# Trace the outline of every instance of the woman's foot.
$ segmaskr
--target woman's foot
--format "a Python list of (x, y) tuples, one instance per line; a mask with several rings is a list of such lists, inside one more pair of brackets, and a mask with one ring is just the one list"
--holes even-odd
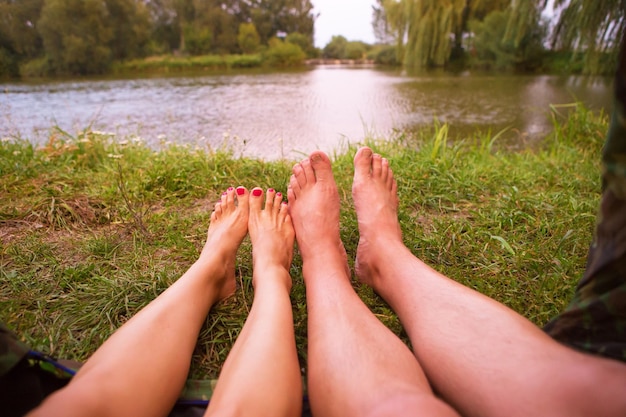
[(217, 293), (219, 301), (233, 294), (236, 288), (235, 273), (235, 262), (237, 250), (247, 233), (249, 212), (249, 193), (244, 187), (230, 188), (222, 194), (220, 201), (216, 205), (212, 213), (206, 241), (198, 262), (208, 262), (219, 272), (212, 274), (213, 283), (218, 289)]
[(361, 281), (371, 286), (378, 292), (379, 286), (379, 265), (383, 262), (390, 262), (387, 257), (388, 249), (398, 250), (398, 244), (403, 248), (401, 229), (398, 221), (397, 212), (398, 206), (397, 185), (387, 159), (373, 153), (369, 147), (362, 147), (357, 152), (354, 159), (355, 172), (352, 189), (353, 198), (357, 215), (360, 235), (355, 265), (356, 274)]
[[(288, 274), (261, 274), (265, 276), (287, 277), (289, 281), (284, 283), (291, 289), (291, 279), (289, 274), (293, 253), (295, 234), (287, 204), (283, 200), (282, 194), (272, 189), (268, 189), (264, 200), (261, 188), (254, 188), (251, 192), (249, 213), (248, 228), (253, 249), (253, 262), (254, 268), (268, 269), (277, 267), (284, 268)], [(256, 278), (259, 274), (254, 273), (252, 285), (256, 287)]]
[(338, 255), (347, 270), (347, 256), (340, 237), (339, 228), (340, 201), (336, 184), (332, 173), (331, 162), (327, 155), (320, 151), (315, 151), (310, 156), (294, 166), (288, 189), (289, 208), (296, 234), (299, 249), (305, 264), (309, 261), (320, 260), (323, 264)]

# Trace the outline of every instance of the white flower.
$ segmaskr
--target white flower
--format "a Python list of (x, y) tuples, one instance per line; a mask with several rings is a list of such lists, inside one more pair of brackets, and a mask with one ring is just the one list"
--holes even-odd
[(110, 158), (114, 159), (118, 159), (122, 158), (123, 155), (119, 154), (108, 154), (107, 156)]

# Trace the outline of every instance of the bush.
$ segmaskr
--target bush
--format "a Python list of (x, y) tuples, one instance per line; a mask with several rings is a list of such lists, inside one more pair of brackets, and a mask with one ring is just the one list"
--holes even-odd
[(372, 59), (376, 64), (392, 66), (398, 66), (402, 64), (397, 58), (397, 48), (394, 46), (382, 46), (371, 50), (367, 55), (368, 59)]
[(192, 55), (202, 55), (210, 52), (212, 43), (212, 32), (207, 28), (199, 28), (189, 25), (184, 29), (185, 39), (185, 51)]
[(306, 53), (307, 57), (311, 58), (315, 58), (318, 54), (317, 49), (313, 45), (312, 39), (305, 35), (298, 32), (294, 32), (287, 35), (285, 42), (291, 43), (297, 45)]
[(47, 57), (43, 57), (29, 61), (24, 64), (20, 66), (19, 72), (21, 77), (30, 78), (36, 78), (49, 76), (55, 73), (53, 66), (51, 62)]
[(5, 48), (0, 47), (0, 78), (10, 78), (19, 76), (19, 68), (15, 56)]
[(356, 41), (352, 41), (347, 43), (344, 51), (344, 56), (340, 59), (347, 59), (356, 60), (363, 59), (368, 51), (369, 47), (368, 45), (362, 42)]
[(306, 57), (305, 54), (299, 46), (292, 43), (284, 42), (274, 37), (270, 42), (269, 48), (265, 51), (265, 63), (270, 66), (275, 67), (285, 67), (301, 65)]

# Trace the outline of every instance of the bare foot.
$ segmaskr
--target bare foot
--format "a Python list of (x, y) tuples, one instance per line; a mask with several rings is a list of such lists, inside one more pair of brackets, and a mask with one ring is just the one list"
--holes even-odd
[(352, 189), (353, 198), (357, 215), (360, 235), (355, 265), (356, 274), (361, 281), (377, 289), (378, 268), (379, 262), (389, 262), (381, 257), (383, 250), (400, 244), (403, 248), (401, 229), (398, 221), (397, 212), (398, 206), (397, 185), (387, 159), (373, 153), (369, 147), (361, 147), (354, 157), (355, 172)]
[(244, 187), (235, 188), (231, 187), (221, 195), (220, 202), (216, 203), (215, 207), (212, 213), (207, 235), (207, 239), (201, 254), (199, 261), (214, 262), (223, 269), (223, 274), (216, 274), (214, 278), (215, 284), (218, 288), (218, 299), (223, 299), (233, 294), (236, 288), (235, 275), (235, 261), (237, 250), (247, 233), (249, 212), (249, 193)]
[(340, 238), (339, 229), (339, 222), (340, 200), (336, 184), (333, 175), (330, 160), (326, 154), (320, 151), (315, 151), (310, 156), (294, 166), (288, 189), (289, 208), (296, 234), (296, 238), (304, 263), (314, 259), (319, 259), (324, 262), (330, 260), (329, 256), (339, 255), (341, 262), (345, 263), (345, 267), (349, 277), (346, 253)]
[(289, 281), (284, 283), (291, 289), (291, 280), (289, 272), (293, 256), (295, 232), (286, 202), (282, 202), (283, 195), (273, 189), (268, 189), (264, 200), (261, 188), (254, 188), (251, 193), (250, 200), (250, 210), (248, 224), (248, 228), (253, 248), (253, 269), (260, 268), (267, 269), (275, 267), (284, 268), (288, 274), (253, 274), (253, 287), (257, 285), (255, 281), (259, 275), (265, 276), (286, 277)]

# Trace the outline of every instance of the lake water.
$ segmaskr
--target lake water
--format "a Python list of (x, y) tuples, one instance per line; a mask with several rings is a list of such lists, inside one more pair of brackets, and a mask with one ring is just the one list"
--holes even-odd
[(87, 127), (116, 134), (119, 139), (137, 135), (155, 147), (167, 142), (217, 147), (227, 141), (240, 155), (271, 159), (283, 157), (298, 158), (315, 149), (330, 151), (341, 148), (346, 142), (361, 142), (367, 137), (392, 137), (392, 133), (432, 124), (434, 119), (449, 123), (454, 134), (471, 135), (473, 131), (490, 129), (494, 132), (509, 127), (509, 137), (535, 138), (544, 136), (551, 128), (550, 106), (571, 103), (578, 99), (594, 110), (609, 109), (611, 102), (611, 80), (605, 77), (490, 75), (440, 73), (410, 76), (398, 71), (386, 71), (368, 67), (336, 67), (328, 66), (294, 72), (278, 73), (245, 73), (107, 80), (90, 80), (0, 84), (0, 137), (24, 137), (36, 143), (46, 142), (51, 127), (57, 126), (73, 134)]

